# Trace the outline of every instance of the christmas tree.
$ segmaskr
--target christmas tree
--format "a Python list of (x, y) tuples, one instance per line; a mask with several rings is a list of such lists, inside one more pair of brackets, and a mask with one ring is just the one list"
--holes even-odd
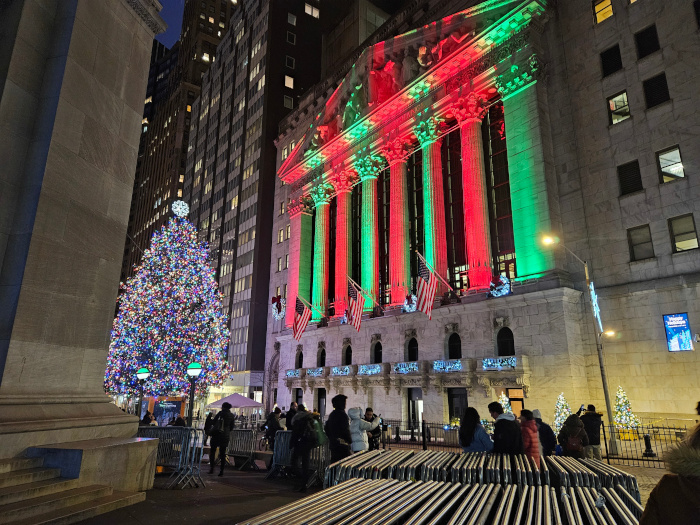
[(207, 262), (208, 247), (198, 241), (196, 228), (186, 219), (187, 205), (181, 202), (175, 202), (172, 209), (179, 216), (171, 218), (168, 224), (153, 234), (150, 248), (144, 252), (141, 265), (121, 289), (118, 314), (113, 323), (105, 380), (105, 390), (111, 394), (139, 395), (140, 388), (136, 375), (137, 369), (147, 367), (151, 374), (143, 386), (144, 396), (182, 395), (189, 392), (189, 382), (186, 373), (187, 365), (193, 362), (201, 364), (202, 372), (196, 381), (197, 394), (204, 394), (209, 387), (221, 385), (229, 372), (226, 357), (229, 338), (228, 320), (222, 309), (222, 299), (213, 271)]
[(572, 413), (569, 405), (564, 396), (563, 392), (558, 396), (555, 407), (555, 412), (554, 421), (552, 426), (555, 434), (558, 434), (561, 428), (566, 420)]
[(619, 428), (624, 429), (636, 428), (640, 423), (639, 417), (632, 413), (630, 403), (626, 393), (619, 385), (616, 393), (615, 412), (614, 421), (616, 426)]
[(506, 393), (501, 393), (499, 397), (498, 401), (501, 405), (503, 407), (504, 413), (511, 412), (512, 412), (512, 410), (509, 399), (505, 394)]

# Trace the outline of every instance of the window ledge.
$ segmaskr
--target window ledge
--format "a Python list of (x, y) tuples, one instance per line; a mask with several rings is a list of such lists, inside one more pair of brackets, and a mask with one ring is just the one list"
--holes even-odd
[(645, 109), (645, 114), (663, 107), (668, 105), (672, 105), (673, 99), (669, 99), (669, 100), (657, 105), (650, 108)]
[(662, 180), (659, 181), (659, 186), (663, 187), (676, 183), (683, 181), (687, 181), (687, 177), (685, 176), (683, 177), (675, 178), (675, 179), (665, 182)]
[(694, 253), (699, 250), (700, 250), (700, 247), (697, 247), (699, 248), (695, 248), (686, 250), (672, 252), (672, 255), (676, 255), (690, 253)]
[(619, 196), (618, 199), (619, 200), (625, 199), (626, 198), (646, 193), (645, 192), (645, 188), (640, 189), (642, 190), (638, 190), (634, 192), (624, 194)]
[(652, 256), (654, 257), (644, 258), (646, 259), (632, 260), (631, 259), (630, 264), (643, 263), (655, 262), (657, 260), (656, 256)]
[(634, 118), (631, 114), (631, 116), (623, 121), (613, 124), (609, 124), (608, 127), (609, 131), (618, 129), (623, 128), (625, 127), (625, 123), (634, 121), (633, 120)]

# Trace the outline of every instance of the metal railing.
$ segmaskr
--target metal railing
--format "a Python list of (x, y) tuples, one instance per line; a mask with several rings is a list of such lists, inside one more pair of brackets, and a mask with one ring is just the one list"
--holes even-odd
[(603, 438), (606, 461), (614, 463), (633, 466), (660, 468), (665, 468), (663, 457), (667, 451), (677, 446), (685, 437), (688, 430), (685, 425), (670, 426), (650, 425), (643, 424), (631, 429), (621, 429), (614, 426), (603, 425)]
[(382, 424), (382, 432), (380, 438), (380, 447), (387, 450), (402, 449), (439, 450), (457, 452), (462, 451), (459, 442), (459, 427), (452, 427), (448, 425), (428, 422), (424, 421), (416, 422), (388, 419), (383, 419)]
[[(278, 431), (275, 436), (272, 465), (265, 479), (271, 479), (275, 477), (284, 469), (292, 469), (292, 451), (290, 444), (292, 431)], [(318, 481), (322, 480), (330, 461), (330, 452), (328, 443), (318, 446), (312, 449), (310, 457), (310, 464), (311, 474), (307, 480), (306, 486), (309, 487)]]
[(254, 460), (254, 456), (257, 440), (257, 431), (253, 429), (233, 429), (231, 431), (226, 453), (230, 457), (238, 457), (244, 459), (244, 461), (238, 470), (243, 470), (249, 463), (255, 471), (259, 469)]
[(177, 487), (184, 488), (188, 486), (199, 487), (206, 487), (201, 477), (201, 464), (203, 452), (202, 445), (204, 434), (203, 430), (186, 427), (169, 427), (139, 426), (136, 437), (158, 438), (158, 444), (156, 466), (172, 471), (166, 488), (173, 488)]

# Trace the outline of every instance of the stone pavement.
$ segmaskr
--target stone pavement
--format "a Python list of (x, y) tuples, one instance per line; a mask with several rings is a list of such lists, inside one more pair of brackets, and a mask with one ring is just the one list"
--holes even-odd
[(645, 506), (650, 493), (664, 474), (666, 474), (668, 471), (664, 469), (644, 467), (636, 467), (621, 465), (611, 462), (612, 466), (613, 466), (636, 476), (640, 492), (642, 505)]

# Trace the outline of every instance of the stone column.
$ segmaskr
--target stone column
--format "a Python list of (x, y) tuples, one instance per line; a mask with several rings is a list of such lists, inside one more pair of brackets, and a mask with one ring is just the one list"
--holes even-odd
[(312, 212), (313, 200), (307, 195), (303, 195), (291, 201), (288, 207), (288, 212), (290, 216), (290, 259), (288, 271), (288, 297), (287, 302), (286, 325), (292, 328), (297, 295), (308, 302), (310, 298), (311, 270), (311, 244), (312, 222)]
[(406, 176), (407, 147), (403, 139), (397, 139), (387, 144), (383, 150), (383, 154), (390, 166), (390, 193), (389, 242), (389, 280), (391, 288), (391, 305), (403, 304), (406, 295), (410, 293), (410, 248), (408, 206), (408, 190)]
[(329, 207), (332, 187), (325, 183), (321, 183), (310, 192), (315, 204), (316, 213), (315, 218), (313, 261), (313, 273), (312, 304), (315, 308), (312, 312), (312, 319), (317, 320), (326, 315), (328, 304), (329, 262)]
[(526, 59), (521, 59), (495, 81), (503, 101), (508, 160), (517, 274), (518, 278), (537, 277), (555, 268), (554, 250), (543, 248), (541, 241), (542, 236), (553, 231), (560, 231), (560, 221), (557, 183), (554, 168), (546, 89), (545, 83), (538, 81), (542, 74), (542, 65), (534, 54)]
[[(444, 195), (441, 152), (441, 141), (440, 133), (443, 128), (443, 120), (432, 116), (418, 123), (415, 132), (423, 150), (423, 198), (424, 220), (424, 258), (443, 279), (447, 280), (447, 252)], [(441, 294), (447, 291), (445, 286), (440, 280), (436, 294)]]
[(335, 316), (342, 317), (347, 307), (347, 276), (351, 272), (352, 260), (352, 241), (351, 200), (352, 188), (356, 181), (356, 173), (351, 170), (339, 170), (332, 181), (336, 194), (337, 205), (336, 224), (335, 269)]
[(481, 128), (482, 120), (487, 111), (486, 102), (481, 95), (471, 92), (465, 97), (459, 99), (452, 109), (460, 125), (461, 143), (465, 246), (466, 259), (468, 266), (469, 289), (489, 288), (492, 276), (492, 261), (486, 179)]
[[(361, 285), (365, 292), (371, 296), (373, 300), (378, 301), (379, 279), (378, 228), (377, 189), (377, 178), (383, 166), (383, 160), (379, 156), (370, 154), (358, 160), (355, 167), (362, 183), (362, 206), (361, 213), (362, 223), (361, 230), (362, 234), (361, 245)], [(374, 306), (373, 302), (367, 299), (365, 303), (365, 310), (371, 310)]]

